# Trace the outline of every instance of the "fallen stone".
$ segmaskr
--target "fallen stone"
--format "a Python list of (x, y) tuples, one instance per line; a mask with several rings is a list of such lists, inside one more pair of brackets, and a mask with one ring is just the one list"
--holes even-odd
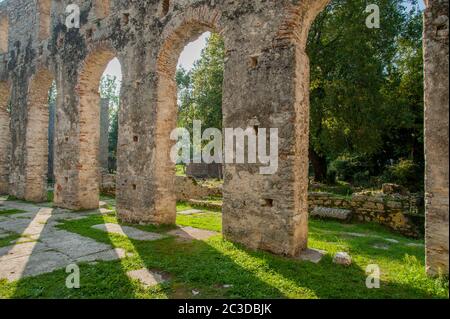
[(166, 282), (169, 278), (169, 276), (163, 273), (155, 271), (152, 271), (145, 268), (137, 270), (127, 272), (128, 277), (132, 279), (140, 281), (143, 285), (147, 288)]
[(147, 241), (159, 240), (160, 239), (165, 237), (161, 234), (144, 231), (138, 229), (133, 227), (123, 226), (118, 224), (108, 223), (106, 224), (101, 224), (92, 226), (92, 228), (106, 232), (126, 236), (134, 240)]
[(299, 260), (304, 261), (308, 261), (316, 264), (320, 262), (323, 257), (326, 253), (326, 251), (315, 249), (311, 249), (309, 248), (303, 251), (302, 251), (298, 257)]
[(343, 220), (348, 220), (350, 219), (352, 215), (352, 211), (350, 210), (334, 208), (324, 207), (316, 206), (318, 207), (314, 207), (310, 214), (310, 216), (314, 217), (325, 218)]
[(348, 253), (344, 252), (337, 252), (333, 259), (333, 263), (340, 265), (349, 266), (352, 264), (352, 259), (350, 255)]
[(167, 234), (178, 237), (180, 239), (185, 241), (196, 240), (207, 240), (212, 237), (218, 235), (218, 233), (213, 231), (204, 230), (191, 227), (183, 227), (175, 230), (173, 230), (167, 233)]

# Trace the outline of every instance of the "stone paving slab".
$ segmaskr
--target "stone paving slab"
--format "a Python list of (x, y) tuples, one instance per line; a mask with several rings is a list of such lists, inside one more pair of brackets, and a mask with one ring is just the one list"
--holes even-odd
[(118, 248), (114, 248), (116, 249), (109, 249), (105, 251), (100, 252), (85, 256), (76, 259), (76, 262), (86, 262), (105, 261), (110, 261), (120, 259), (127, 257), (126, 251), (124, 249)]
[(218, 233), (213, 231), (204, 230), (191, 227), (183, 227), (175, 230), (173, 230), (167, 233), (167, 234), (178, 237), (181, 240), (187, 241), (196, 240), (207, 240), (212, 237), (218, 235)]
[(17, 258), (31, 255), (35, 253), (44, 251), (49, 249), (47, 246), (41, 243), (35, 242), (30, 242), (26, 243), (22, 243), (11, 246), (0, 247), (0, 264), (2, 264), (6, 261)]
[(145, 241), (149, 241), (158, 240), (164, 238), (164, 236), (160, 234), (140, 230), (134, 227), (122, 226), (118, 224), (110, 223), (102, 224), (92, 226), (92, 228), (103, 231), (108, 233), (112, 233), (128, 237), (135, 240)]
[(40, 274), (49, 273), (58, 269), (66, 267), (74, 262), (64, 254), (54, 251), (40, 251), (38, 252), (34, 252), (30, 255), (23, 256), (11, 259), (6, 262), (0, 260), (0, 279), (6, 279), (9, 281), (13, 281), (25, 277), (35, 276)]
[(49, 247), (55, 250), (62, 252), (72, 258), (75, 259), (104, 251), (112, 248), (111, 246), (80, 235), (62, 230), (57, 230), (40, 239), (44, 243)]
[(161, 272), (154, 271), (144, 268), (139, 270), (131, 271), (127, 272), (127, 275), (132, 279), (140, 281), (144, 286), (144, 287), (148, 288), (165, 282), (169, 280), (169, 276), (168, 275)]
[(181, 211), (176, 214), (183, 215), (187, 215), (200, 214), (205, 213), (204, 211), (195, 209), (190, 209), (192, 210)]

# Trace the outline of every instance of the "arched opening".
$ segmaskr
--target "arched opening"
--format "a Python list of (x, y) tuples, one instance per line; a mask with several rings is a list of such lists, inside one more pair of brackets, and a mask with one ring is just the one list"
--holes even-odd
[(84, 62), (84, 66), (79, 76), (78, 84), (77, 88), (79, 96), (79, 115), (80, 119), (79, 140), (79, 161), (78, 182), (80, 186), (78, 197), (80, 208), (87, 209), (97, 208), (99, 204), (99, 195), (101, 176), (109, 171), (109, 153), (110, 113), (116, 118), (118, 111), (118, 104), (120, 88), (120, 81), (113, 76), (105, 74), (105, 70), (113, 69), (112, 73), (117, 74), (121, 74), (120, 63), (111, 50), (105, 49), (99, 49), (88, 56)]
[(0, 81), (0, 194), (7, 194), (9, 189), (9, 160), (10, 144), (11, 140), (10, 135), (10, 115), (9, 104), (10, 88), (8, 83), (4, 81)]
[(51, 92), (53, 77), (49, 70), (41, 69), (31, 78), (28, 93), (26, 137), (26, 165), (25, 188), (25, 199), (29, 201), (38, 202), (47, 201), (47, 185), (48, 163), (48, 138), (49, 116), (49, 92)]
[(185, 47), (191, 42), (199, 38), (204, 32), (214, 32), (214, 25), (208, 27), (207, 23), (198, 23), (192, 22), (181, 26), (166, 39), (158, 57), (157, 66), (158, 77), (157, 90), (157, 112), (155, 136), (156, 150), (155, 154), (156, 158), (157, 168), (155, 171), (155, 178), (157, 186), (155, 190), (158, 201), (155, 202), (155, 214), (152, 218), (156, 224), (174, 224), (176, 220), (176, 203), (177, 195), (174, 191), (175, 176), (174, 171), (176, 166), (171, 157), (171, 150), (175, 143), (174, 141), (170, 139), (171, 133), (177, 126), (178, 102), (179, 101), (177, 91), (176, 70), (180, 55)]
[[(178, 110), (177, 121), (177, 127), (184, 129), (193, 137), (197, 128), (202, 137), (201, 146), (205, 147), (208, 143), (217, 142), (220, 147), (211, 148), (208, 155), (212, 157), (217, 154), (221, 158), (223, 154), (218, 154), (223, 143), (222, 139), (216, 141), (223, 129), (222, 98), (225, 48), (223, 38), (218, 33), (205, 32), (196, 40), (186, 45), (179, 59), (176, 74), (176, 81), (178, 90), (177, 99)], [(190, 162), (180, 161), (176, 166), (176, 188), (178, 204), (177, 209), (178, 213), (177, 224), (184, 226), (191, 226), (194, 221), (210, 219), (214, 225), (221, 225), (221, 215), (223, 179), (223, 163), (214, 161), (213, 158), (206, 159), (204, 155), (199, 158), (194, 154), (194, 145), (184, 145), (190, 149)], [(214, 130), (216, 135), (209, 135), (207, 131)]]
[(50, 0), (39, 0), (38, 3), (39, 30), (38, 37), (40, 41), (47, 39), (50, 35), (51, 17), (51, 9), (52, 1)]
[(1, 13), (0, 14), (0, 54), (7, 53), (8, 49), (9, 28), (9, 20), (7, 14), (8, 13), (3, 12)]

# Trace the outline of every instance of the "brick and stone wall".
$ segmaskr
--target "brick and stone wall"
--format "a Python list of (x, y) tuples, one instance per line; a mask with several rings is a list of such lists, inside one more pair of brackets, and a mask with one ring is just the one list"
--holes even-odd
[(449, 0), (426, 0), (427, 7), (424, 14), (424, 52), (425, 84), (425, 147), (426, 175), (425, 179), (426, 197), (426, 260), (428, 272), (433, 275), (440, 273), (448, 273), (449, 269), (449, 88), (449, 21), (448, 16)]
[[(171, 145), (170, 133), (176, 126), (177, 100), (175, 74), (178, 58), (185, 45), (208, 30), (222, 34), (226, 50), (223, 91), (223, 127), (236, 128), (277, 128), (279, 133), (279, 169), (274, 175), (261, 175), (258, 170), (263, 164), (227, 164), (224, 168), (223, 234), (226, 239), (282, 255), (295, 256), (307, 247), (308, 222), (309, 62), (305, 50), (310, 25), (329, 0), (269, 0), (265, 1), (159, 0), (4, 0), (0, 5), (0, 82), (8, 87), (8, 99), (14, 106), (6, 118), (10, 129), (5, 131), (4, 114), (0, 115), (0, 128), (9, 148), (8, 155), (0, 159), (0, 178), (9, 178), (8, 192), (20, 198), (39, 202), (45, 198), (47, 174), (48, 107), (44, 107), (52, 80), (56, 80), (57, 94), (55, 141), (55, 205), (71, 209), (89, 209), (98, 207), (100, 175), (98, 151), (100, 138), (98, 85), (104, 70), (112, 58), (117, 57), (122, 67), (123, 77), (119, 119), (119, 135), (117, 173), (117, 205), (119, 219), (127, 222), (161, 224), (176, 223), (175, 177), (170, 156)], [(448, 41), (448, 0), (429, 0), (425, 18), (425, 94), (427, 178), (427, 261), (431, 270), (448, 272), (448, 148), (444, 142), (448, 142)], [(77, 3), (80, 8), (80, 28), (69, 28), (65, 25), (67, 4)]]

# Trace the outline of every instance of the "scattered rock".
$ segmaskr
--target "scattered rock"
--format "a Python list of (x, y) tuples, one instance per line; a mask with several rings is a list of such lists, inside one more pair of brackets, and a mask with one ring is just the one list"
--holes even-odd
[(308, 261), (316, 264), (320, 262), (323, 257), (326, 253), (326, 251), (315, 249), (310, 249), (308, 248), (300, 253), (298, 259), (304, 261)]
[(340, 265), (349, 266), (352, 264), (352, 259), (350, 255), (348, 253), (344, 252), (337, 252), (333, 259), (333, 263)]

